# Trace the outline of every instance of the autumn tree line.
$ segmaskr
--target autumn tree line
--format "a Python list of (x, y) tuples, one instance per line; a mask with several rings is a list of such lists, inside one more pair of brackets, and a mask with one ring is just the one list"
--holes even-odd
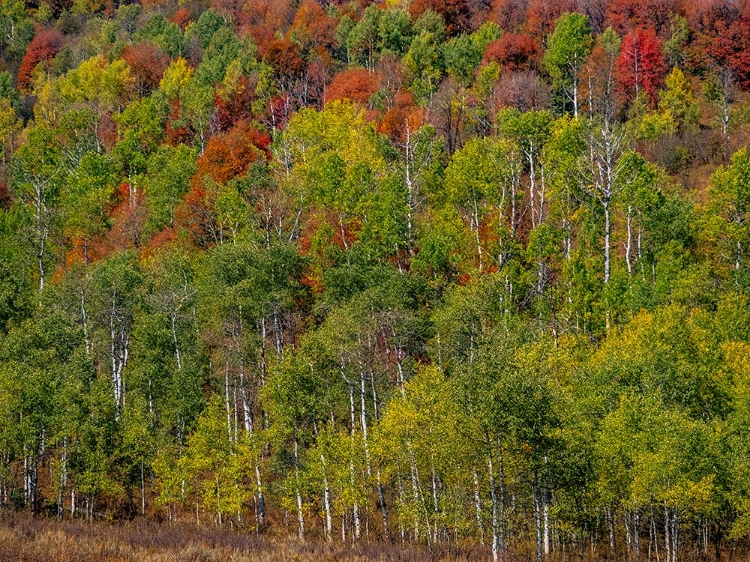
[(712, 559), (747, 550), (750, 531), (750, 157), (750, 2), (655, 0), (425, 0), (376, 2), (146, 0), (135, 4), (96, 0), (0, 0), (0, 507), (61, 518), (116, 519), (142, 517), (337, 541), (389, 541), (447, 548), (477, 545), (496, 560), (515, 553), (538, 561), (562, 557), (665, 560)]

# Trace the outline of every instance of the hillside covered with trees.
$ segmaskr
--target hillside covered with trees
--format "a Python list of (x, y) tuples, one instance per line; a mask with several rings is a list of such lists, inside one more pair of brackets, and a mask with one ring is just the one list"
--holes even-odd
[(383, 1), (236, 0), (0, 0), (0, 509), (68, 519), (109, 520), (140, 518), (337, 542), (378, 541), (446, 548), (482, 548), (497, 560), (509, 552), (538, 560), (566, 557), (664, 560), (717, 559), (750, 546), (750, 0), (390, 0)]

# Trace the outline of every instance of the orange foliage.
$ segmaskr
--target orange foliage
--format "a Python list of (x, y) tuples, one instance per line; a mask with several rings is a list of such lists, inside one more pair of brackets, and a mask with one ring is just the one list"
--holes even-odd
[(154, 235), (153, 237), (143, 251), (144, 256), (152, 255), (154, 251), (176, 240), (177, 236), (177, 232), (175, 228), (165, 228)]
[(425, 109), (417, 107), (414, 103), (414, 99), (411, 93), (401, 91), (396, 94), (393, 105), (385, 114), (379, 123), (378, 130), (389, 137), (395, 142), (399, 144), (404, 144), (406, 140), (407, 131), (415, 132), (425, 122)]
[(172, 22), (177, 24), (183, 31), (192, 20), (192, 15), (190, 11), (184, 7), (177, 9), (170, 19)]
[(271, 141), (269, 136), (249, 127), (245, 121), (239, 123), (224, 136), (214, 136), (209, 139), (203, 154), (197, 161), (197, 172), (192, 183), (199, 186), (204, 176), (209, 175), (215, 182), (224, 183), (230, 179), (242, 175), (247, 169), (250, 163), (261, 158), (270, 158), (269, 146)]
[(263, 158), (270, 159), (270, 136), (250, 128), (247, 122), (241, 121), (224, 136), (214, 136), (209, 139), (203, 154), (197, 161), (197, 171), (191, 182), (191, 188), (184, 197), (182, 203), (175, 211), (175, 222), (177, 226), (188, 231), (193, 242), (199, 246), (207, 246), (217, 242), (219, 237), (215, 207), (217, 196), (217, 185), (244, 174), (251, 163)]
[(273, 67), (277, 74), (282, 79), (291, 79), (297, 77), (303, 72), (305, 66), (305, 62), (300, 55), (297, 45), (288, 39), (277, 39), (270, 42), (266, 53), (267, 62)]
[(295, 37), (299, 41), (304, 45), (311, 45), (326, 48), (332, 48), (336, 43), (335, 39), (336, 21), (328, 16), (322, 6), (316, 0), (303, 0), (295, 15), (290, 31)]
[(90, 241), (86, 249), (89, 260), (100, 259), (115, 252), (127, 249), (139, 248), (141, 244), (141, 236), (147, 216), (147, 210), (143, 202), (143, 192), (127, 183), (122, 183), (118, 188), (115, 201), (108, 210), (107, 214), (112, 220), (112, 228), (99, 240)]
[(292, 0), (248, 0), (243, 3), (237, 16), (237, 22), (243, 33), (250, 33), (263, 54), (263, 50), (273, 39), (276, 32), (285, 33), (292, 23), (297, 3)]
[(193, 186), (184, 197), (182, 204), (175, 209), (175, 223), (178, 228), (187, 230), (193, 243), (198, 246), (205, 247), (217, 242), (217, 220), (215, 212), (215, 206), (217, 198), (216, 190), (207, 189), (194, 179)]
[(347, 99), (361, 104), (367, 107), (371, 96), (378, 90), (378, 81), (376, 75), (363, 68), (356, 68), (343, 71), (336, 75), (327, 90), (325, 96), (325, 103), (337, 100), (343, 100)]

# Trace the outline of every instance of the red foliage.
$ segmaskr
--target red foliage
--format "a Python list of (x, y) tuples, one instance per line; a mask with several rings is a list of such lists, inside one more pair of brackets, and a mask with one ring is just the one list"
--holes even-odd
[(343, 71), (336, 75), (327, 90), (325, 96), (326, 103), (336, 100), (342, 100), (346, 99), (357, 102), (365, 106), (369, 104), (370, 97), (378, 90), (378, 83), (376, 75), (363, 68), (356, 68)]
[(153, 255), (154, 251), (161, 247), (166, 245), (176, 240), (177, 236), (176, 228), (165, 228), (154, 235), (143, 252), (143, 256)]
[(622, 43), (621, 52), (616, 62), (617, 78), (621, 93), (625, 100), (630, 100), (642, 90), (646, 91), (652, 103), (655, 103), (657, 91), (662, 84), (667, 68), (663, 58), (661, 44), (653, 29), (634, 31), (625, 36)]
[(177, 24), (183, 31), (192, 20), (192, 14), (187, 8), (182, 7), (175, 11), (175, 12), (170, 19), (172, 22)]
[(704, 47), (703, 51), (707, 54), (713, 64), (717, 66), (730, 69), (740, 86), (745, 89), (750, 89), (750, 2), (747, 3), (743, 12), (724, 10), (712, 10), (717, 17), (702, 27), (705, 31), (701, 38), (700, 44)]
[(270, 121), (273, 127), (280, 129), (283, 129), (292, 115), (293, 109), (289, 96), (282, 96), (278, 97), (273, 97), (270, 101)]
[(526, 3), (522, 0), (494, 0), (492, 5), (491, 18), (497, 24), (506, 32), (513, 32), (520, 28), (525, 21), (525, 17)]
[(9, 209), (12, 199), (10, 191), (6, 182), (0, 179), (0, 208), (5, 209)]
[(210, 8), (215, 12), (223, 17), (227, 20), (234, 20), (239, 12), (242, 3), (238, 0), (211, 0), (210, 4)]
[(206, 247), (218, 241), (217, 232), (217, 220), (215, 212), (215, 206), (217, 198), (216, 190), (207, 189), (195, 181), (193, 186), (184, 197), (181, 205), (175, 209), (175, 222), (178, 228), (187, 230), (194, 244), (201, 247)]
[(406, 75), (404, 67), (401, 60), (392, 54), (388, 53), (380, 57), (376, 64), (375, 71), (377, 75), (379, 84), (381, 88), (394, 93), (406, 84)]
[(663, 36), (669, 29), (669, 18), (671, 13), (683, 13), (682, 6), (682, 0), (611, 0), (607, 16), (607, 22), (621, 34), (638, 29), (650, 29)]
[(193, 138), (193, 134), (189, 127), (185, 125), (181, 126), (175, 126), (174, 123), (178, 122), (180, 115), (180, 100), (174, 100), (170, 106), (170, 113), (166, 123), (166, 143), (172, 146), (176, 146), (179, 144), (184, 144), (189, 145)]
[(197, 171), (191, 183), (191, 188), (183, 199), (183, 203), (175, 211), (175, 223), (189, 232), (194, 243), (199, 246), (207, 246), (217, 242), (219, 238), (215, 206), (217, 197), (216, 184), (205, 180), (210, 177), (217, 183), (223, 183), (244, 173), (252, 162), (265, 158), (270, 159), (270, 137), (253, 129), (245, 122), (240, 122), (224, 136), (213, 136), (209, 140), (203, 154), (197, 161)]
[(494, 89), (491, 104), (491, 115), (495, 115), (500, 108), (507, 107), (513, 107), (524, 112), (530, 110), (541, 110), (549, 107), (552, 96), (548, 86), (539, 76), (536, 72), (530, 71), (513, 73), (505, 73)]
[(97, 126), (97, 135), (103, 147), (108, 151), (112, 149), (118, 140), (118, 129), (117, 124), (111, 114), (107, 113), (102, 116)]
[(540, 39), (544, 42), (549, 34), (553, 31), (556, 20), (564, 13), (575, 11), (576, 8), (574, 0), (531, 0), (528, 4), (526, 15), (527, 30), (531, 35)]
[(495, 61), (499, 63), (503, 71), (515, 72), (536, 69), (541, 52), (539, 45), (530, 35), (526, 34), (505, 33), (501, 38), (489, 44), (484, 54), (484, 63)]
[(418, 19), (425, 11), (429, 9), (442, 15), (445, 21), (447, 34), (452, 36), (471, 31), (472, 15), (466, 0), (412, 0), (409, 6), (409, 13), (413, 20)]
[(217, 183), (223, 183), (230, 179), (241, 175), (246, 171), (250, 163), (261, 158), (270, 158), (270, 137), (251, 128), (245, 121), (239, 123), (224, 136), (214, 136), (209, 139), (203, 154), (197, 161), (197, 172), (193, 181), (194, 186), (200, 186), (203, 177), (207, 175), (212, 177)]
[(270, 42), (266, 55), (267, 62), (273, 67), (277, 74), (282, 79), (292, 79), (302, 74), (305, 66), (305, 62), (300, 55), (296, 44), (287, 39), (277, 39)]
[(686, 15), (691, 25), (697, 32), (714, 37), (725, 31), (732, 23), (740, 18), (741, 14), (739, 7), (733, 3), (722, 0), (695, 0), (687, 4), (686, 9)]
[(238, 83), (233, 85), (231, 89), (220, 85), (215, 96), (216, 117), (218, 121), (219, 130), (223, 131), (227, 131), (241, 121), (253, 119), (252, 105), (258, 98), (255, 92), (255, 84), (251, 82), (249, 78), (242, 76)]
[(57, 30), (45, 28), (38, 32), (27, 48), (26, 52), (21, 62), (17, 77), (17, 86), (19, 90), (23, 92), (27, 91), (32, 74), (38, 64), (49, 61), (55, 57), (59, 51), (63, 43), (63, 37)]
[(135, 80), (136, 86), (142, 96), (147, 95), (158, 87), (161, 78), (169, 63), (169, 57), (159, 46), (149, 41), (143, 41), (125, 46), (121, 54), (121, 58), (127, 63)]
[(101, 240), (91, 242), (86, 249), (89, 260), (95, 260), (121, 250), (141, 247), (141, 236), (147, 216), (147, 210), (143, 202), (143, 193), (139, 190), (132, 189), (128, 183), (123, 183), (119, 186), (115, 203), (108, 210), (108, 214), (112, 219), (113, 223), (111, 228)]

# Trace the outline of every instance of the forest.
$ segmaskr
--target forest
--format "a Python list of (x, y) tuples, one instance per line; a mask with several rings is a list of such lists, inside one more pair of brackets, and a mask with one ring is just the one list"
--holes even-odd
[(472, 549), (493, 560), (723, 560), (750, 550), (750, 0), (108, 0), (0, 0), (0, 521), (32, 517), (69, 525), (146, 522), (331, 544), (382, 544), (383, 548)]

